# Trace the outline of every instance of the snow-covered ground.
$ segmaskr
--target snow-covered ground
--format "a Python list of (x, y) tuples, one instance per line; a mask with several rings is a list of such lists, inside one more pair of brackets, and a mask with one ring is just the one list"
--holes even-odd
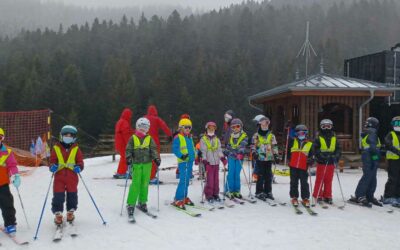
[[(103, 225), (82, 183), (79, 184), (79, 207), (76, 213), (76, 223), (80, 235), (76, 238), (64, 237), (60, 243), (52, 243), (54, 227), (53, 216), (50, 210), (51, 198), (50, 194), (39, 234), (39, 240), (32, 241), (34, 235), (51, 175), (46, 167), (37, 168), (23, 178), (20, 190), (30, 225), (30, 230), (26, 225), (18, 198), (13, 187), (18, 223), (18, 237), (30, 240), (30, 244), (23, 249), (69, 249), (97, 249), (268, 249), (399, 249), (398, 240), (400, 236), (399, 224), (400, 220), (400, 209), (391, 214), (377, 208), (369, 209), (348, 204), (344, 210), (315, 208), (319, 216), (313, 217), (307, 214), (296, 215), (291, 206), (270, 207), (266, 203), (246, 204), (215, 211), (202, 211), (202, 217), (194, 218), (165, 205), (165, 201), (173, 199), (176, 185), (171, 183), (160, 186), (160, 211), (157, 213), (157, 186), (150, 186), (148, 203), (150, 210), (158, 215), (156, 221), (138, 211), (136, 213), (137, 224), (128, 224), (125, 211), (120, 217), (124, 180), (102, 179), (93, 179), (97, 177), (111, 177), (115, 170), (118, 162), (112, 162), (110, 156), (85, 160), (86, 167), (82, 175), (108, 225)], [(361, 170), (346, 170), (340, 177), (346, 198), (353, 193), (361, 174)], [(273, 184), (273, 194), (281, 201), (289, 202), (289, 178), (278, 176), (277, 180), (279, 184)], [(200, 182), (195, 180), (189, 190), (189, 196), (197, 203), (201, 198)], [(376, 197), (382, 194), (387, 176), (386, 172), (379, 170)], [(21, 249), (3, 235), (0, 235), (1, 249)], [(175, 170), (160, 171), (161, 181), (175, 182)], [(161, 168), (176, 165), (176, 160), (170, 155), (163, 155)], [(336, 177), (334, 181), (334, 201), (338, 204), (342, 201)], [(242, 193), (248, 195), (248, 189), (242, 175)]]

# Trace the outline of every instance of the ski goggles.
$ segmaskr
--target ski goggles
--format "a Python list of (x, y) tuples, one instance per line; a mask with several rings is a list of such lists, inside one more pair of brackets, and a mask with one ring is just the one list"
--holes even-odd
[(400, 127), (400, 120), (395, 120), (397, 121), (393, 121), (392, 124), (392, 125), (396, 127)]
[(184, 129), (188, 129), (191, 130), (193, 128), (190, 126), (183, 126)]
[(296, 134), (298, 137), (305, 136), (308, 134), (308, 131), (299, 131), (297, 132), (296, 133)]
[(328, 129), (328, 130), (332, 129), (333, 125), (332, 127), (332, 124), (323, 124), (319, 127), (322, 127), (320, 128), (324, 130)]
[(238, 125), (232, 125), (231, 127), (232, 129), (236, 129), (241, 128), (241, 125), (237, 124)]

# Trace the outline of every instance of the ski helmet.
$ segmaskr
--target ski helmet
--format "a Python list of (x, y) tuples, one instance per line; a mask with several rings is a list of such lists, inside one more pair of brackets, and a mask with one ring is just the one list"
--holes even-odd
[(233, 111), (231, 110), (229, 110), (225, 112), (224, 116), (225, 122), (229, 122), (233, 120), (231, 119), (233, 119), (235, 115)]
[(147, 131), (149, 130), (150, 126), (150, 122), (147, 118), (143, 117), (141, 118), (139, 118), (136, 123), (136, 129), (143, 129)]
[(393, 117), (391, 123), (392, 126), (395, 131), (400, 132), (400, 116), (395, 116), (397, 117)]
[(233, 126), (240, 125), (240, 127), (243, 127), (243, 124), (241, 120), (237, 118), (235, 118), (231, 121), (230, 126)]
[(269, 122), (270, 122), (270, 119), (264, 115), (260, 114), (256, 116), (253, 118), (253, 122), (254, 121), (258, 124), (259, 124), (263, 121), (265, 120)]
[(303, 125), (304, 124), (300, 124), (295, 127), (296, 136), (300, 139), (305, 139), (308, 133), (308, 129), (307, 126)]
[(322, 121), (321, 119), (320, 126), (321, 130), (331, 130), (333, 127), (333, 122), (329, 119), (323, 119)]
[(66, 125), (64, 126), (63, 126), (60, 132), (61, 137), (62, 136), (66, 134), (70, 134), (74, 137), (76, 136), (78, 131), (77, 130), (75, 126), (70, 125)]
[(211, 121), (210, 121), (206, 123), (205, 128), (206, 129), (210, 126), (214, 126), (216, 130), (217, 128), (217, 126), (215, 122)]
[(379, 125), (379, 120), (377, 118), (373, 117), (368, 117), (366, 121), (365, 122), (365, 128), (371, 128), (369, 127), (373, 128), (378, 129)]
[(191, 128), (192, 124), (191, 120), (190, 120), (186, 118), (183, 119), (182, 118), (179, 122), (179, 128), (182, 128), (186, 126), (190, 126)]

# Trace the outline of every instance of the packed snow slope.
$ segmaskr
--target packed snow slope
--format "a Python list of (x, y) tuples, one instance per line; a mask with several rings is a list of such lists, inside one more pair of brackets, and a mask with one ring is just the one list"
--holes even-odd
[[(135, 211), (137, 224), (128, 224), (125, 208), (122, 217), (120, 212), (125, 181), (110, 179), (117, 167), (118, 161), (113, 162), (110, 156), (85, 160), (85, 167), (82, 176), (107, 223), (104, 227), (100, 218), (81, 180), (79, 186), (79, 202), (76, 220), (79, 236), (75, 238), (65, 235), (62, 241), (57, 243), (51, 242), (55, 227), (50, 209), (52, 193), (50, 192), (38, 238), (35, 242), (33, 239), (51, 176), (47, 166), (33, 169), (21, 167), (23, 175), (20, 191), (30, 226), (29, 230), (24, 219), (20, 203), (15, 189), (11, 187), (14, 197), (18, 223), (18, 238), (30, 240), (29, 246), (19, 247), (3, 234), (0, 235), (1, 249), (58, 249), (86, 249), (175, 249), (325, 249), (399, 249), (398, 240), (400, 236), (399, 224), (400, 220), (400, 209), (395, 209), (393, 213), (386, 213), (385, 209), (360, 207), (348, 204), (343, 211), (334, 207), (325, 210), (319, 207), (314, 208), (318, 216), (310, 216), (302, 207), (303, 215), (296, 215), (291, 205), (272, 207), (259, 201), (255, 204), (247, 203), (243, 205), (236, 204), (234, 208), (226, 208), (216, 211), (200, 211), (203, 215), (198, 218), (191, 217), (164, 203), (173, 199), (176, 187), (175, 170), (160, 171), (160, 179), (169, 183), (160, 186), (160, 211), (157, 213), (157, 186), (150, 186), (148, 204), (151, 212), (159, 214), (157, 219), (152, 219), (139, 211)], [(353, 194), (362, 170), (346, 170), (340, 176), (346, 199)], [(289, 202), (289, 177), (277, 176), (277, 184), (272, 185), (274, 196), (282, 202)], [(189, 197), (198, 204), (201, 197), (201, 185), (196, 176), (189, 188)], [(387, 177), (386, 171), (378, 171), (378, 180), (377, 197), (382, 194)], [(168, 154), (162, 156), (162, 168), (176, 166), (175, 158)], [(334, 181), (334, 202), (338, 205), (342, 205), (342, 201), (336, 175)], [(248, 189), (242, 172), (242, 195), (248, 195)], [(222, 188), (223, 172), (220, 179)], [(247, 172), (247, 161), (244, 165)]]

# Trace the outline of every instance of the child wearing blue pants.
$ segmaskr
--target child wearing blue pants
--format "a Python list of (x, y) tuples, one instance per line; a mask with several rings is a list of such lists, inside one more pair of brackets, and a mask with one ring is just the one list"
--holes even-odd
[(171, 204), (181, 209), (185, 209), (185, 205), (194, 206), (194, 204), (188, 197), (188, 188), (192, 171), (193, 163), (195, 159), (195, 155), (196, 151), (194, 145), (193, 140), (190, 133), (192, 126), (192, 122), (188, 119), (184, 118), (179, 121), (179, 133), (175, 137), (173, 141), (173, 152), (177, 158), (178, 162), (179, 176), (179, 181), (176, 192), (174, 202)]
[(240, 175), (242, 167), (242, 163), (244, 156), (245, 151), (248, 141), (247, 134), (243, 130), (243, 122), (239, 119), (236, 118), (232, 120), (230, 125), (232, 130), (229, 141), (226, 147), (225, 153), (228, 157), (228, 170), (227, 181), (225, 187), (225, 194), (229, 199), (238, 198), (242, 198), (240, 191)]

